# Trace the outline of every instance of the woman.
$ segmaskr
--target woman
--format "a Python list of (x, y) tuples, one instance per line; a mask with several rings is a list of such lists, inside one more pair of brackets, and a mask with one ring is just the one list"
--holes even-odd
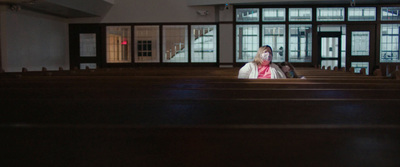
[(273, 55), (272, 52), (272, 48), (268, 45), (260, 47), (253, 61), (245, 64), (239, 71), (238, 79), (277, 79), (286, 78), (285, 74), (284, 73), (277, 65), (272, 63), (272, 59)]

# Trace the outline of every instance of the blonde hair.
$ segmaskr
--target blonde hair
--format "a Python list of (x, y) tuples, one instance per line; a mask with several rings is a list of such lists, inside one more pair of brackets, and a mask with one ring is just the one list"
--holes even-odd
[[(272, 54), (272, 48), (268, 45), (264, 45), (266, 46), (261, 46), (258, 50), (258, 51), (253, 61), (255, 63), (258, 65), (260, 65), (263, 61), (262, 57), (261, 59), (261, 54), (265, 53), (269, 48), (271, 51), (271, 56)], [(271, 62), (272, 64), (272, 61)]]

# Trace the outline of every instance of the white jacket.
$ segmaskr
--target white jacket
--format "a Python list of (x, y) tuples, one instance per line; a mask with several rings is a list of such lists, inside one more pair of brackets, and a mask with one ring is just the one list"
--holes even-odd
[[(239, 71), (238, 79), (257, 79), (258, 77), (258, 68), (256, 64), (252, 62), (248, 62), (250, 63), (246, 63)], [(271, 63), (270, 65), (271, 75), (271, 79), (279, 79), (286, 78), (286, 77), (283, 71), (275, 64)]]

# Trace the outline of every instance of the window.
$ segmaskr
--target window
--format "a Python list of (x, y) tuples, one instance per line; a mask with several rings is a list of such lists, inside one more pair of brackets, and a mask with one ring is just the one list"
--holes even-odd
[(333, 68), (338, 66), (338, 61), (336, 60), (321, 60), (321, 69), (324, 65), (326, 70), (328, 67), (331, 67), (331, 70), (333, 70), (335, 69)]
[(236, 9), (236, 21), (241, 22), (258, 22), (259, 20), (259, 9), (257, 8), (239, 8), (241, 9)]
[(308, 24), (306, 25), (289, 25), (289, 62), (311, 62), (312, 58), (312, 25)]
[(344, 8), (317, 8), (317, 21), (344, 21)]
[(163, 62), (175, 62), (177, 63), (188, 62), (188, 51), (187, 53), (188, 39), (187, 33), (188, 27), (185, 25), (179, 25), (175, 26), (163, 26)]
[(262, 45), (269, 45), (272, 47), (273, 53), (273, 62), (284, 62), (285, 60), (285, 35), (286, 29), (284, 24), (277, 24), (275, 25), (263, 25), (262, 40)]
[(312, 21), (312, 8), (289, 8), (289, 21)]
[(321, 37), (321, 58), (338, 58), (339, 56), (338, 49), (339, 45), (338, 44), (339, 42), (338, 37)]
[(400, 15), (399, 17), (400, 11), (400, 7), (382, 7), (381, 10), (381, 20), (384, 21), (399, 21), (400, 19)]
[(400, 33), (399, 35), (400, 24), (382, 24), (381, 27), (381, 33), (380, 62), (392, 63), (393, 62), (400, 62), (399, 52), (400, 50), (399, 46), (399, 42), (400, 38), (399, 39)]
[(91, 34), (87, 33), (81, 33), (80, 36), (80, 57), (96, 57), (96, 35), (95, 33)]
[(143, 57), (150, 56), (151, 58), (152, 54), (152, 41), (137, 41), (137, 47), (138, 57)]
[(376, 21), (376, 8), (374, 7), (349, 7), (348, 10), (348, 21)]
[(80, 63), (80, 69), (83, 70), (87, 68), (92, 69), (96, 69), (97, 68), (97, 64), (95, 63)]
[(351, 67), (354, 67), (354, 73), (360, 73), (360, 70), (363, 68), (367, 69), (366, 70), (366, 75), (369, 75), (369, 63), (367, 62), (352, 62), (351, 65)]
[(130, 42), (131, 38), (131, 27), (129, 26), (107, 26), (106, 30), (107, 36), (107, 41), (106, 45), (107, 45), (106, 49), (107, 49), (106, 55), (107, 59), (107, 63), (127, 63), (131, 62), (131, 52), (130, 54), (131, 46)]
[(237, 48), (236, 55), (236, 62), (248, 62), (253, 60), (258, 50), (259, 46), (259, 26), (257, 25), (237, 25), (236, 30), (236, 50)]
[(134, 47), (135, 51), (135, 62), (141, 63), (144, 62), (160, 62), (159, 49), (159, 26), (135, 26), (135, 37), (134, 41), (135, 43)]
[(214, 25), (195, 25), (191, 27), (191, 62), (217, 62), (217, 58), (216, 37), (216, 26)]
[(369, 56), (369, 50), (370, 32), (368, 31), (352, 31), (352, 35), (351, 40), (352, 40), (351, 47), (351, 55), (354, 56)]
[(284, 8), (264, 8), (263, 10), (262, 17), (264, 22), (282, 22), (286, 21), (286, 9)]

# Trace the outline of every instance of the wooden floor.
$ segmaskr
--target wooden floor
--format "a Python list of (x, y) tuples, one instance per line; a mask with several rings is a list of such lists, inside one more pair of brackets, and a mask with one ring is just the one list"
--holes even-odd
[(1, 166), (250, 166), (364, 166), (400, 166), (400, 81), (383, 77), (362, 76), (345, 72), (329, 71), (310, 68), (298, 68), (297, 73), (307, 79), (251, 80), (237, 80), (238, 68), (141, 67), (143, 68), (11, 73), (0, 73), (0, 131), (1, 135), (0, 146)]

